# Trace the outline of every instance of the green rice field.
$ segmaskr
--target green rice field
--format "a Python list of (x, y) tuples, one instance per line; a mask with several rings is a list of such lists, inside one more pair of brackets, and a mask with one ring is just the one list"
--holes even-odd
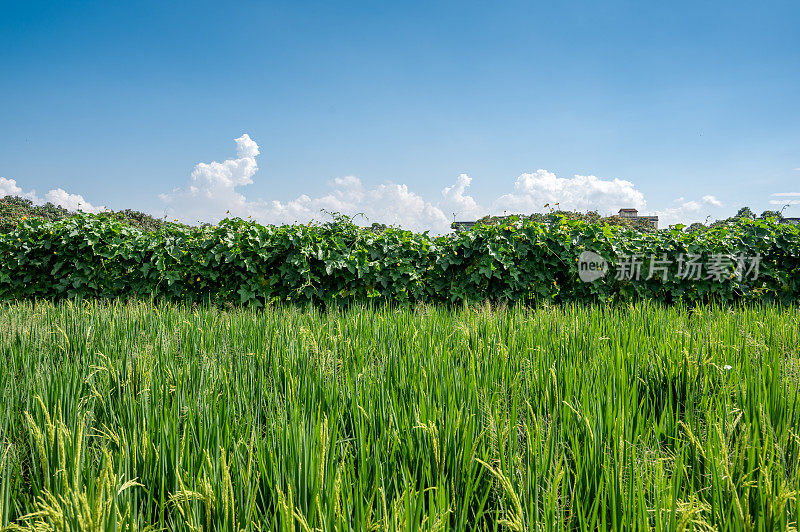
[(798, 401), (800, 314), (797, 307), (687, 308), (642, 304), (616, 307), (560, 306), (539, 308), (353, 307), (341, 310), (288, 307), (225, 310), (167, 304), (75, 302), (0, 303), (0, 528), (12, 530), (480, 530), (789, 530), (800, 522), (800, 405)]

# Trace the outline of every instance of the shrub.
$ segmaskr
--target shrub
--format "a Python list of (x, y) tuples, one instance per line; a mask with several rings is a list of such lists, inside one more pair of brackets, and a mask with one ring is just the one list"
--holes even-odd
[[(43, 205), (34, 205), (30, 199), (17, 196), (5, 196), (0, 199), (0, 234), (14, 229), (22, 222), (26, 220), (59, 221), (76, 215), (77, 213), (48, 202)], [(167, 225), (175, 225), (175, 223), (156, 218), (142, 212), (126, 209), (121, 211), (108, 211), (109, 215), (114, 219), (145, 231), (157, 230)]]
[(47, 221), (55, 221), (60, 220), (74, 214), (64, 208), (55, 205), (49, 202), (40, 206), (34, 205), (30, 199), (16, 196), (5, 196), (0, 199), (0, 233), (12, 230), (23, 221), (27, 219), (37, 219)]
[[(697, 232), (687, 232), (681, 226), (648, 234), (630, 228), (562, 218), (556, 224), (510, 218), (500, 225), (481, 225), (462, 233), (440, 237), (393, 228), (377, 231), (359, 228), (344, 218), (322, 225), (265, 226), (239, 219), (225, 219), (217, 226), (190, 227), (168, 224), (155, 231), (144, 231), (107, 213), (98, 215), (80, 214), (54, 222), (27, 220), (0, 238), (0, 298), (155, 297), (173, 300), (224, 302), (261, 305), (276, 301), (331, 303), (376, 299), (408, 304), (419, 302), (459, 303), (480, 301), (571, 302), (654, 300), (669, 303), (681, 302), (796, 301), (800, 292), (800, 228), (768, 221), (743, 219)], [(591, 282), (581, 282), (578, 273), (578, 256), (589, 249), (608, 259), (610, 266), (619, 269), (627, 256), (642, 255), (641, 277), (636, 280), (609, 275)], [(720, 259), (719, 278), (679, 278), (679, 259), (691, 255), (706, 263)], [(737, 257), (759, 257), (758, 272), (737, 272)], [(648, 277), (652, 258), (672, 261), (665, 271)]]

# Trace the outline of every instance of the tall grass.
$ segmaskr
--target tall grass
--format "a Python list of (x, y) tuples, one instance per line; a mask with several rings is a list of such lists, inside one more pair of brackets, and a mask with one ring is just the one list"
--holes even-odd
[(796, 308), (687, 309), (643, 305), (623, 308), (565, 307), (538, 309), (359, 308), (322, 313), (314, 309), (219, 310), (168, 305), (26, 302), (0, 305), (0, 528), (43, 530), (167, 529), (172, 530), (562, 530), (566, 529), (773, 530), (794, 528), (798, 521), (800, 410), (798, 402), (800, 314)]

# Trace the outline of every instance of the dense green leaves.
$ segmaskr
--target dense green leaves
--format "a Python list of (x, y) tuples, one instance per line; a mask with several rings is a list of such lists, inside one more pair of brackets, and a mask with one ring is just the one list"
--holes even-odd
[[(0, 233), (12, 230), (26, 220), (57, 221), (76, 216), (76, 212), (70, 211), (58, 205), (48, 202), (42, 205), (34, 204), (31, 199), (17, 196), (1, 196), (0, 201)], [(105, 211), (105, 216), (143, 230), (156, 230), (168, 225), (182, 225), (175, 222), (168, 222), (162, 219), (155, 218), (139, 211), (127, 209), (119, 211)]]
[[(320, 225), (266, 226), (238, 219), (222, 221), (218, 226), (189, 227), (172, 225), (148, 232), (108, 215), (79, 215), (58, 221), (27, 220), (13, 230), (0, 235), (0, 298), (150, 297), (185, 301), (264, 305), (276, 301), (329, 304), (377, 299), (401, 303), (498, 301), (551, 302), (625, 301), (647, 299), (666, 302), (796, 301), (800, 295), (800, 228), (787, 224), (743, 218), (700, 231), (669, 230), (646, 233), (634, 229), (554, 216), (545, 221), (507, 219), (496, 225), (480, 225), (467, 232), (438, 237), (391, 228), (363, 229), (340, 217), (333, 223)], [(588, 249), (608, 259), (612, 270), (604, 277), (585, 284), (578, 276), (578, 256)], [(614, 274), (624, 268), (627, 255), (640, 257), (639, 278), (619, 278)], [(690, 255), (707, 269), (691, 279), (678, 275)], [(666, 270), (651, 272), (654, 259), (667, 262)], [(745, 258), (744, 267), (737, 272), (738, 258)], [(757, 272), (751, 269), (753, 260), (758, 262)], [(716, 275), (710, 268), (718, 262)]]

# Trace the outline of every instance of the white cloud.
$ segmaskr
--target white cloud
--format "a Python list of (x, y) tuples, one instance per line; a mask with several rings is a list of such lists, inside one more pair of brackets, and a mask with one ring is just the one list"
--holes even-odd
[[(251, 184), (258, 169), (256, 157), (260, 153), (259, 146), (247, 134), (235, 139), (237, 147), (236, 157), (221, 162), (201, 163), (196, 165), (187, 186), (159, 196), (173, 215), (189, 223), (201, 221), (215, 222), (227, 216), (251, 217), (261, 223), (305, 223), (313, 219), (325, 219), (322, 209), (350, 215), (363, 214), (367, 217), (357, 219), (358, 224), (376, 222), (397, 225), (414, 230), (429, 230), (434, 233), (448, 233), (451, 219), (470, 220), (489, 214), (542, 212), (545, 204), (567, 210), (596, 210), (605, 214), (616, 213), (620, 208), (630, 207), (642, 210), (647, 206), (644, 196), (630, 181), (618, 179), (602, 179), (595, 176), (576, 175), (570, 178), (561, 178), (546, 170), (522, 174), (515, 181), (512, 192), (502, 195), (488, 205), (481, 205), (467, 191), (473, 178), (461, 173), (455, 183), (443, 189), (438, 202), (429, 202), (403, 184), (386, 183), (368, 189), (356, 176), (335, 177), (329, 184), (329, 192), (316, 197), (301, 195), (290, 201), (248, 199), (240, 188)], [(683, 202), (680, 212), (700, 210), (700, 202)], [(712, 204), (718, 200), (708, 195), (703, 201)]]
[(105, 209), (105, 207), (95, 207), (78, 194), (71, 194), (60, 188), (51, 190), (46, 193), (44, 199), (38, 197), (34, 190), (26, 192), (18, 185), (14, 179), (9, 179), (0, 177), (0, 198), (8, 195), (25, 197), (31, 200), (35, 204), (42, 204), (49, 202), (61, 206), (66, 209), (74, 211), (81, 210), (85, 212), (96, 213)]
[(235, 216), (249, 216), (253, 214), (252, 205), (243, 195), (236, 191), (236, 187), (251, 184), (253, 176), (258, 169), (255, 157), (260, 153), (257, 144), (245, 133), (235, 140), (237, 147), (237, 158), (226, 160), (222, 162), (198, 163), (191, 174), (191, 181), (186, 189), (175, 189), (172, 193), (159, 195), (160, 199), (173, 209), (182, 220), (192, 223), (198, 221), (209, 221), (223, 218), (228, 211)]
[(783, 192), (779, 193), (774, 193), (770, 196), (774, 197), (784, 198), (782, 199), (777, 199), (768, 201), (771, 205), (790, 206), (796, 205), (800, 205), (800, 200), (796, 199), (786, 199), (789, 198), (793, 198), (800, 197), (800, 192)]
[(618, 179), (606, 180), (593, 176), (576, 175), (571, 178), (561, 178), (545, 170), (522, 174), (517, 178), (512, 192), (499, 197), (489, 206), (482, 206), (467, 192), (472, 180), (467, 174), (460, 174), (453, 185), (444, 188), (438, 202), (429, 202), (403, 184), (386, 183), (368, 189), (356, 176), (335, 177), (329, 184), (330, 192), (316, 197), (301, 195), (290, 201), (250, 200), (240, 190), (251, 183), (258, 169), (256, 157), (260, 153), (258, 145), (246, 134), (236, 139), (237, 157), (220, 162), (196, 164), (187, 187), (160, 196), (170, 209), (172, 215), (190, 223), (201, 221), (214, 222), (226, 216), (251, 217), (263, 223), (305, 223), (313, 219), (325, 219), (322, 209), (350, 215), (364, 214), (367, 218), (358, 218), (359, 223), (386, 223), (414, 230), (429, 230), (436, 234), (448, 232), (451, 219), (470, 220), (489, 214), (541, 212), (546, 204), (569, 210), (595, 210), (614, 214), (621, 207), (645, 208), (646, 204), (643, 194), (630, 182)]
[(541, 169), (533, 173), (526, 173), (519, 176), (514, 185), (514, 192), (500, 196), (493, 204), (492, 211), (496, 214), (507, 211), (509, 213), (523, 213), (540, 212), (546, 203), (552, 207), (558, 202), (558, 208), (565, 210), (576, 210), (580, 211), (595, 210), (606, 213), (616, 213), (621, 207), (644, 209), (646, 202), (642, 193), (634, 188), (633, 183), (621, 179), (604, 180), (594, 176), (576, 175), (572, 178), (559, 178), (554, 173)]
[(447, 187), (442, 190), (442, 199), (439, 205), (443, 213), (450, 215), (460, 220), (473, 220), (484, 216), (486, 213), (477, 203), (474, 198), (465, 194), (466, 189), (470, 186), (472, 178), (463, 173), (458, 176), (457, 181), (454, 185)]
[(251, 139), (248, 134), (244, 134), (235, 140), (237, 144), (237, 155), (241, 158), (254, 158), (260, 154), (259, 147), (256, 142)]
[(0, 176), (0, 197), (11, 196), (18, 196), (22, 195), (22, 191), (21, 187), (19, 187), (14, 179), (8, 179)]
[(76, 194), (71, 194), (60, 188), (48, 191), (45, 195), (45, 200), (68, 210), (75, 211), (79, 210), (90, 213), (97, 213), (105, 210), (105, 207), (96, 207), (85, 200), (83, 196)]
[[(186, 186), (158, 196), (172, 215), (188, 223), (216, 222), (227, 216), (250, 217), (262, 223), (304, 223), (327, 218), (322, 210), (339, 212), (352, 216), (364, 214), (355, 221), (363, 225), (376, 222), (394, 225), (417, 231), (429, 230), (435, 234), (449, 232), (451, 219), (472, 220), (488, 214), (527, 214), (544, 211), (546, 203), (553, 208), (582, 211), (594, 210), (604, 214), (614, 214), (621, 208), (637, 208), (644, 214), (658, 214), (662, 228), (676, 222), (689, 223), (705, 219), (708, 208), (721, 207), (722, 203), (714, 195), (707, 195), (698, 200), (675, 199), (675, 207), (648, 213), (644, 196), (630, 181), (579, 175), (564, 179), (544, 169), (522, 174), (514, 181), (512, 190), (483, 205), (467, 192), (473, 179), (466, 174), (460, 174), (452, 185), (445, 187), (437, 201), (431, 202), (409, 189), (408, 185), (389, 182), (367, 188), (358, 177), (351, 175), (333, 178), (326, 193), (317, 196), (301, 195), (289, 201), (251, 199), (242, 194), (242, 188), (253, 183), (258, 167), (256, 159), (260, 154), (259, 146), (248, 134), (235, 138), (236, 156), (221, 162), (197, 163)], [(52, 189), (40, 199), (34, 191), (25, 192), (14, 180), (0, 177), (0, 195), (23, 195), (38, 203), (51, 202), (69, 209), (97, 212), (104, 208), (91, 205), (83, 196), (70, 193), (61, 188)], [(775, 204), (800, 204), (800, 200), (771, 200)], [(772, 194), (774, 196), (800, 196), (797, 192)]]
[(359, 179), (353, 176), (348, 176), (343, 178), (336, 178), (330, 184), (333, 189), (329, 194), (316, 198), (304, 195), (287, 202), (274, 201), (267, 203), (253, 205), (257, 219), (270, 223), (299, 222), (303, 223), (313, 219), (324, 219), (323, 210), (339, 212), (352, 216), (362, 213), (366, 218), (355, 219), (359, 224), (377, 222), (419, 231), (430, 230), (437, 232), (445, 232), (449, 226), (448, 220), (439, 208), (426, 201), (420, 196), (410, 191), (406, 185), (387, 183), (371, 189), (365, 188)]
[(673, 201), (680, 204), (676, 207), (673, 207), (655, 211), (655, 213), (659, 218), (659, 228), (666, 228), (670, 225), (681, 223), (687, 225), (697, 222), (704, 222), (709, 216), (708, 207), (720, 207), (724, 204), (712, 195), (707, 195), (702, 197), (700, 201), (692, 200), (687, 201), (682, 196)]
[(188, 187), (159, 196), (172, 210), (173, 214), (190, 223), (201, 221), (216, 221), (227, 216), (251, 217), (263, 223), (305, 223), (313, 219), (324, 219), (323, 209), (350, 215), (363, 214), (369, 223), (376, 222), (401, 225), (405, 228), (419, 230), (447, 231), (449, 222), (440, 209), (409, 190), (407, 185), (388, 183), (367, 190), (356, 176), (337, 177), (330, 182), (331, 192), (315, 199), (305, 194), (286, 202), (247, 199), (237, 188), (251, 184), (258, 167), (255, 158), (260, 153), (258, 145), (246, 134), (234, 140), (237, 145), (237, 158), (218, 162), (197, 164), (193, 171)]

